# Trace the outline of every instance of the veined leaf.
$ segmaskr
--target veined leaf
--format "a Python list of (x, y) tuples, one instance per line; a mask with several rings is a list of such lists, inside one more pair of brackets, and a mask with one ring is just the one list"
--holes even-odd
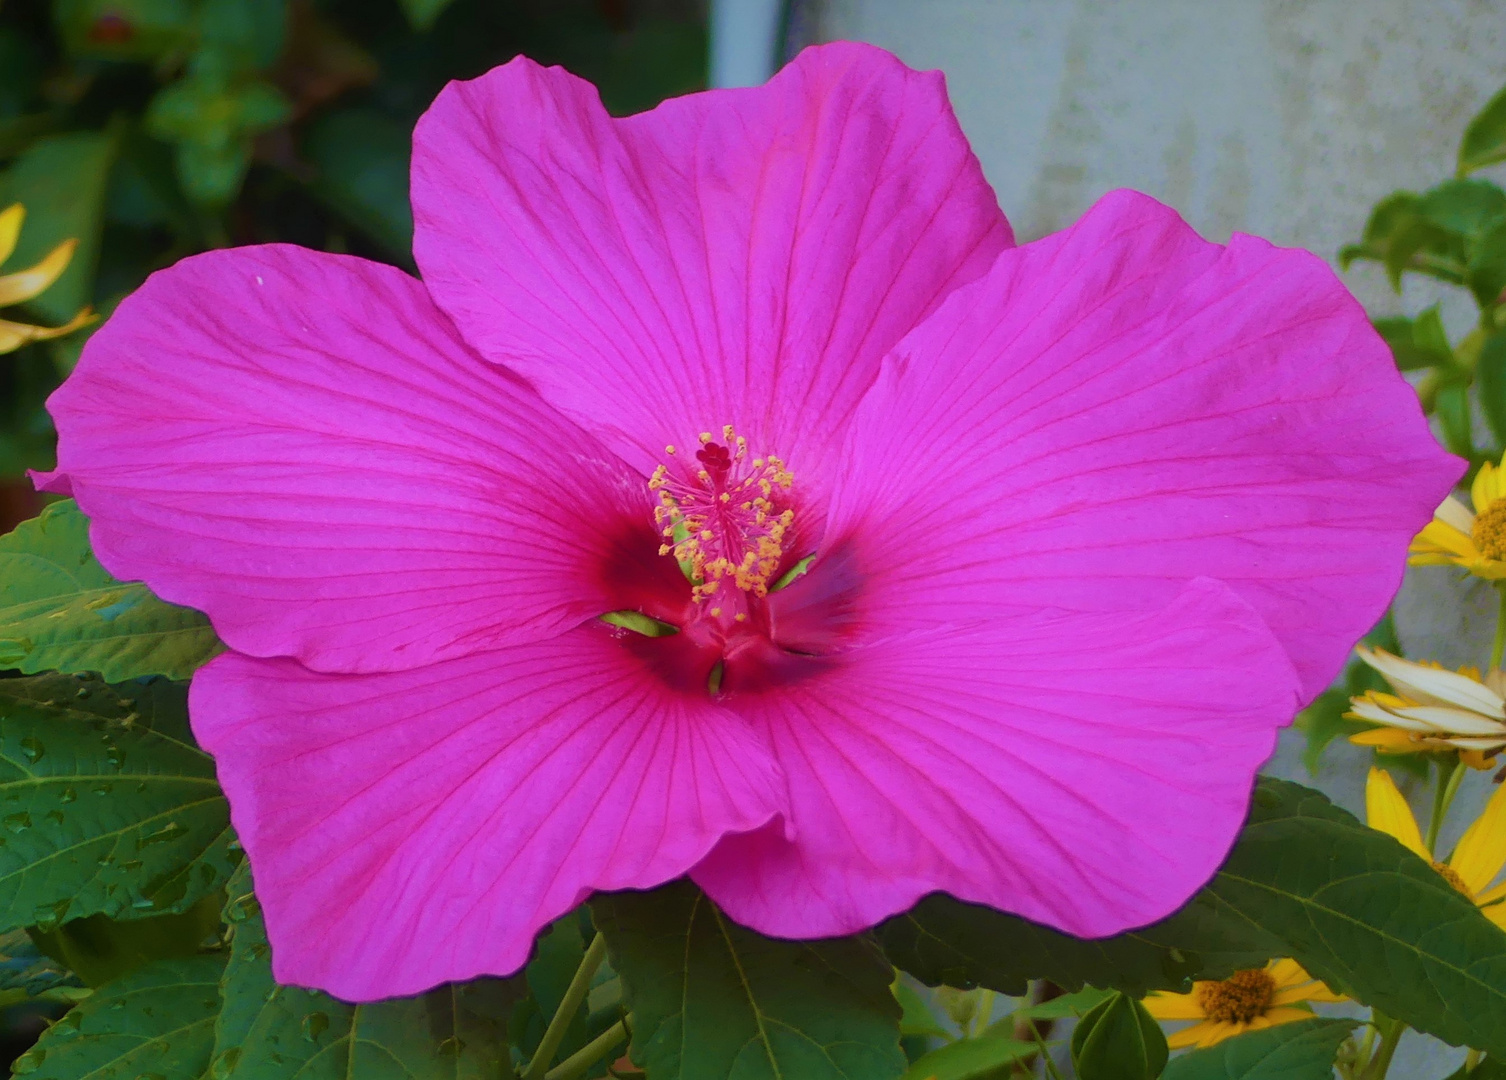
[(97, 671), (112, 682), (156, 673), (184, 680), (223, 648), (203, 614), (159, 600), (143, 583), (123, 583), (112, 577), (95, 559), (89, 547), (88, 520), (70, 499), (48, 506), (41, 515), (0, 538), (0, 665), (32, 673), (45, 670), (74, 672)]
[(227, 805), (216, 781), (212, 760), (193, 744), (187, 730), (185, 688), (161, 680), (115, 688), (96, 678), (52, 674), (0, 680), (0, 929), (31, 925), (51, 929), (63, 921), (97, 914), (130, 919), (183, 911), (225, 883), (233, 867)]
[(1334, 988), (1443, 1040), (1506, 1055), (1506, 936), (1427, 864), (1386, 835), (1370, 829), (1317, 792), (1286, 781), (1262, 778), (1257, 785), (1248, 822), (1229, 857), (1212, 882), (1175, 915), (1140, 931), (1096, 941), (1079, 940), (1024, 920), (936, 895), (880, 928), (881, 939), (893, 962), (925, 981), (984, 986), (1016, 994), (1028, 978), (1043, 977), (1071, 989), (1089, 982), (1138, 994), (1154, 988), (1178, 989), (1187, 978), (1219, 978), (1278, 956), (1291, 956)]
[(1172, 1059), (1162, 1075), (1162, 1080), (1330, 1080), (1338, 1047), (1359, 1022), (1354, 1020), (1313, 1018), (1239, 1035), (1208, 1048), (1194, 1051)]
[(223, 1004), (215, 1029), (211, 1074), (218, 1080), (348, 1080), (491, 1080), (513, 1074), (506, 1036), (509, 1015), (526, 988), (521, 979), (482, 979), (440, 987), (423, 995), (363, 1005), (346, 1004), (322, 992), (282, 986), (271, 977), (269, 941), (245, 865), (229, 886), (226, 919), (232, 926), (231, 956), (220, 987)]
[(1039, 1052), (1036, 1044), (1001, 1036), (988, 1035), (977, 1038), (962, 1039), (925, 1054), (912, 1063), (904, 1075), (904, 1080), (994, 1080), (1008, 1065), (1025, 1060)]
[(154, 1080), (200, 1080), (209, 1064), (215, 1018), (219, 1010), (218, 982), (226, 961), (224, 952), (184, 959), (160, 961), (107, 985), (69, 1012), (12, 1066), (16, 1075), (27, 1074), (34, 1080), (77, 1080), (81, 1078), (150, 1078)]
[(791, 1080), (884, 1080), (901, 1076), (907, 1065), (899, 1046), (900, 1009), (888, 988), (894, 973), (865, 937), (799, 942), (773, 940), (731, 923), (697, 887), (683, 880), (646, 893), (601, 894), (591, 901), (593, 915), (607, 942), (612, 965), (621, 976), (634, 1021), (631, 1058), (657, 1080)]

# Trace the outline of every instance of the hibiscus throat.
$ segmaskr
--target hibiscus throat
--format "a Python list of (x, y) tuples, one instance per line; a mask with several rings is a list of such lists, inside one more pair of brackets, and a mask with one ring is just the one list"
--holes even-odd
[(1262, 969), (1238, 971), (1227, 980), (1201, 983), (1195, 989), (1195, 999), (1208, 1020), (1237, 1023), (1247, 1023), (1264, 1014), (1270, 1005), (1276, 989), (1276, 984), (1272, 974)]
[(785, 540), (794, 520), (791, 495), (793, 475), (776, 456), (748, 457), (747, 442), (728, 425), (722, 429), (723, 442), (714, 441), (710, 432), (701, 434), (692, 466), (671, 446), (665, 448), (676, 464), (658, 466), (648, 484), (658, 501), (654, 514), (663, 540), (659, 554), (675, 556), (692, 584), (693, 598), (699, 603), (714, 597), (729, 581), (736, 589), (760, 598), (766, 596), (783, 560)]

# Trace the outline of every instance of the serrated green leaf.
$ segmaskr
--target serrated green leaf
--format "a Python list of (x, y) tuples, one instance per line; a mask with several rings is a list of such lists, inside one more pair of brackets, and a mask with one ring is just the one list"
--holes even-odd
[(941, 1038), (950, 1038), (950, 1033), (945, 1029), (921, 994), (900, 975), (891, 984), (891, 991), (902, 1011), (899, 1028), (902, 1037), (919, 1036)]
[(634, 1020), (631, 1058), (657, 1080), (779, 1080), (882, 1080), (902, 1076), (907, 1064), (899, 1046), (899, 1007), (888, 989), (893, 972), (865, 937), (799, 942), (768, 939), (733, 923), (695, 886), (683, 880), (646, 893), (602, 894), (590, 901), (595, 922), (606, 938), (612, 965), (621, 977)]
[(903, 1075), (904, 1080), (992, 1080), (1008, 1066), (1027, 1059), (1039, 1052), (1037, 1045), (1002, 1036), (987, 1035), (976, 1038), (959, 1040), (925, 1054), (912, 1063)]
[(1352, 1019), (1315, 1019), (1285, 1024), (1236, 1036), (1208, 1048), (1194, 1051), (1172, 1059), (1162, 1075), (1162, 1080), (1330, 1080), (1338, 1047), (1359, 1022)]
[(349, 1080), (491, 1080), (513, 1074), (505, 1028), (513, 1006), (526, 989), (521, 979), (482, 979), (444, 986), (422, 995), (362, 1005), (350, 1005), (321, 992), (277, 985), (270, 971), (270, 948), (249, 872), (245, 867), (230, 884), (226, 916), (232, 927), (231, 955), (220, 988), (223, 1004), (215, 1029), (212, 1075), (218, 1080)]
[(137, 918), (183, 911), (224, 884), (234, 867), (227, 804), (216, 782), (213, 761), (187, 738), (185, 688), (162, 680), (113, 687), (96, 678), (53, 674), (0, 680), (0, 929), (34, 924), (48, 930), (65, 920), (100, 914), (113, 918)]
[(1498, 161), (1506, 160), (1506, 88), (1502, 88), (1469, 123), (1462, 138), (1458, 155), (1458, 173), (1462, 175)]
[(118, 141), (113, 133), (76, 132), (45, 136), (32, 143), (0, 178), (0, 208), (17, 201), (26, 206), (27, 216), (17, 248), (7, 265), (14, 268), (33, 265), (60, 243), (73, 238), (79, 243), (66, 270), (44, 293), (27, 303), (27, 308), (51, 323), (63, 323), (91, 301), (103, 222), (105, 192)]
[(97, 987), (159, 960), (189, 957), (201, 952), (207, 941), (212, 945), (219, 936), (221, 897), (217, 892), (201, 898), (193, 907), (182, 913), (123, 921), (95, 915), (62, 923), (52, 930), (30, 929), (36, 943), (90, 986)]
[(200, 612), (159, 601), (143, 583), (120, 583), (99, 564), (89, 548), (88, 523), (71, 499), (48, 506), (41, 515), (0, 538), (0, 665), (32, 673), (49, 669), (70, 672), (96, 671), (113, 682), (155, 673), (182, 680), (223, 649), (207, 620)]
[(112, 983), (92, 995), (44, 1033), (36, 1045), (13, 1064), (13, 1071), (32, 1080), (142, 1080), (200, 1080), (209, 1064), (215, 1018), (219, 1010), (218, 983), (226, 961), (223, 951), (186, 959), (160, 961)]
[(928, 982), (986, 986), (1017, 994), (1026, 979), (1042, 977), (1072, 989), (1089, 982), (1138, 994), (1153, 988), (1178, 989), (1186, 978), (1219, 978), (1278, 956), (1292, 956), (1330, 986), (1446, 1041), (1506, 1054), (1506, 936), (1417, 856), (1330, 803), (1322, 794), (1283, 780), (1260, 778), (1246, 826), (1216, 878), (1177, 914), (1144, 930), (1097, 941), (1082, 941), (1017, 918), (936, 895), (880, 928), (881, 939), (894, 964)]
[(454, 0), (399, 0), (411, 25), (417, 30), (424, 31), (430, 29), (441, 13), (451, 4)]

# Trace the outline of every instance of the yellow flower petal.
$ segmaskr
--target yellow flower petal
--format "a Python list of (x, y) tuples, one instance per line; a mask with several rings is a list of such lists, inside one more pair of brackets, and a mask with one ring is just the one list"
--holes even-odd
[(1414, 815), (1392, 779), (1384, 770), (1372, 767), (1369, 772), (1366, 788), (1367, 825), (1393, 837), (1423, 859), (1431, 861), (1431, 856), (1425, 847)]
[(1247, 1029), (1248, 1025), (1242, 1022), (1215, 1022), (1203, 1035), (1199, 1040), (1197, 1045), (1201, 1048), (1212, 1046), (1228, 1038), (1241, 1034)]
[(1175, 994), (1167, 992), (1156, 992), (1143, 999), (1142, 1003), (1151, 1016), (1158, 1020), (1195, 1020), (1204, 1018), (1204, 1013), (1192, 994)]
[(1349, 736), (1349, 742), (1356, 745), (1369, 746), (1381, 752), (1394, 754), (1422, 752), (1436, 749), (1412, 738), (1408, 732), (1397, 728), (1383, 727), (1372, 729)]
[(93, 321), (96, 316), (87, 307), (66, 324), (60, 327), (50, 328), (0, 320), (0, 354), (10, 352), (30, 342), (53, 339), (63, 336)]
[(1487, 770), (1495, 767), (1496, 759), (1496, 753), (1480, 750), (1460, 749), (1460, 760), (1469, 768), (1479, 770)]
[(1476, 897), (1477, 904), (1482, 907), (1493, 905), (1506, 908), (1506, 881), (1486, 890)]
[(25, 216), (24, 206), (17, 202), (0, 212), (0, 266), (13, 254)]
[(31, 299), (46, 291), (67, 268), (77, 246), (77, 240), (71, 239), (62, 242), (39, 262), (29, 269), (6, 275), (0, 276), (0, 307), (21, 303)]
[(1278, 990), (1302, 984), (1311, 980), (1311, 976), (1293, 959), (1284, 958), (1274, 960), (1269, 963), (1266, 969), (1274, 981)]
[(1471, 824), (1459, 841), (1448, 863), (1470, 889), (1471, 894), (1477, 896), (1487, 888), (1506, 864), (1506, 784), (1496, 789), (1480, 816)]
[(1409, 552), (1416, 554), (1445, 554), (1463, 557), (1477, 558), (1481, 557), (1469, 534), (1444, 521), (1434, 519), (1421, 530), (1409, 545)]
[(1170, 1049), (1179, 1049), (1199, 1045), (1204, 1036), (1211, 1030), (1226, 1025), (1209, 1021), (1203, 1021), (1168, 1036), (1167, 1042)]
[(1471, 487), (1471, 500), (1476, 514), (1482, 514), (1495, 501), (1501, 497), (1502, 493), (1499, 472), (1493, 463), (1487, 462), (1482, 465)]

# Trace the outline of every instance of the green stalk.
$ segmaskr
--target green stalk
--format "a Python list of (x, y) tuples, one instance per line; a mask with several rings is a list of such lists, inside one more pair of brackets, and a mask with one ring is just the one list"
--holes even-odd
[(619, 1021), (545, 1074), (545, 1080), (580, 1080), (596, 1063), (629, 1036), (626, 1020)]
[(1401, 1037), (1406, 1028), (1406, 1024), (1399, 1020), (1390, 1021), (1391, 1027), (1382, 1038), (1374, 1056), (1363, 1074), (1365, 1080), (1384, 1080), (1399, 1043)]
[(521, 1080), (545, 1080), (550, 1062), (556, 1054), (570, 1024), (589, 991), (592, 979), (606, 955), (606, 941), (599, 931), (590, 944), (545, 1032), (532, 1060)]
[(1432, 858), (1437, 859), (1436, 843), (1443, 822), (1466, 769), (1456, 753), (1450, 766), (1441, 765), (1431, 815), (1425, 838), (1425, 846)]
[(977, 1008), (972, 1025), (971, 1036), (975, 1038), (983, 1034), (989, 1024), (994, 1005), (995, 991), (985, 989), (980, 994)]

